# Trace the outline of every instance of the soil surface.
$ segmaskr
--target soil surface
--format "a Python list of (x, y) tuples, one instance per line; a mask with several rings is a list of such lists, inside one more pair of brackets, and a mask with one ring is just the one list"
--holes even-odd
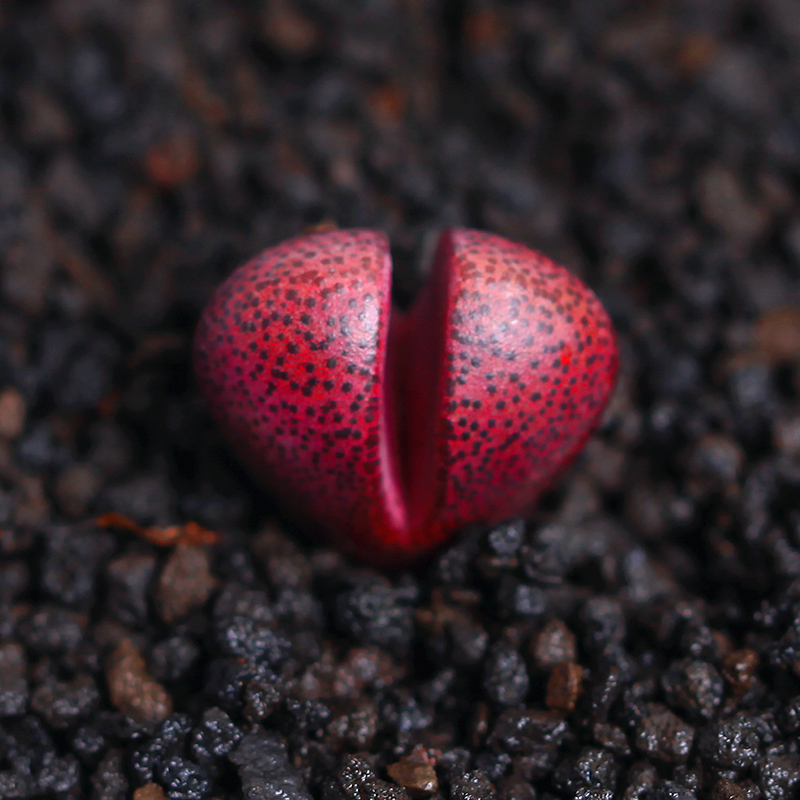
[[(800, 7), (795, 0), (588, 0), (494, 3), (469, 0), (16, 0), (0, 6), (0, 798), (375, 800), (572, 800), (779, 800), (800, 794)], [(190, 370), (190, 341), (200, 310), (215, 285), (243, 260), (291, 235), (329, 223), (380, 228), (391, 236), (398, 303), (414, 297), (439, 229), (450, 224), (484, 228), (536, 247), (575, 270), (602, 298), (619, 332), (624, 369), (598, 435), (531, 519), (465, 534), (420, 570), (389, 576), (302, 540), (231, 458), (197, 392)]]

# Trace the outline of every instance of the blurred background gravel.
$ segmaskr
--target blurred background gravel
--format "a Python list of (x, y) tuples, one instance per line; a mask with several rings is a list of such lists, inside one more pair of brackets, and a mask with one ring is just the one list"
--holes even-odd
[[(590, 800), (780, 800), (800, 793), (800, 5), (796, 0), (593, 0), (509, 2), (426, 0), (8, 0), (0, 15), (0, 798), (376, 800), (533, 800), (538, 797)], [(537, 247), (575, 270), (601, 295), (619, 330), (624, 372), (602, 429), (532, 520), (467, 533), (435, 561), (414, 573), (386, 577), (303, 541), (271, 519), (268, 502), (230, 459), (191, 383), (189, 344), (198, 312), (215, 284), (246, 258), (288, 236), (328, 223), (382, 228), (391, 236), (398, 302), (412, 298), (441, 226), (478, 226)]]

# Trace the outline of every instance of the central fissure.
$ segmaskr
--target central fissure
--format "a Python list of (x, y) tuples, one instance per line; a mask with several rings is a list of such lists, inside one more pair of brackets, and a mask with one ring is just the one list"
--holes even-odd
[[(384, 390), (381, 441), (382, 472), (388, 515), (402, 544), (419, 535), (430, 522), (439, 505), (440, 482), (438, 476), (439, 454), (436, 448), (442, 434), (438, 429), (444, 392), (446, 331), (448, 324), (449, 279), (447, 267), (451, 260), (451, 239), (445, 232), (440, 239), (427, 280), (409, 310), (405, 313), (394, 307), (390, 307), (383, 381)], [(390, 257), (387, 252), (387, 281), (391, 282)], [(384, 288), (389, 297), (390, 285)]]

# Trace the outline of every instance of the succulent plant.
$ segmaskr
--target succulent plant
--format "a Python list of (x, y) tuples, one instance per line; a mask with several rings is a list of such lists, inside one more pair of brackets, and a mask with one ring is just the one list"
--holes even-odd
[(535, 251), (492, 234), (461, 228), (442, 233), (428, 280), (410, 310), (402, 312), (391, 305), (391, 257), (384, 233), (356, 228), (301, 236), (270, 248), (234, 272), (216, 291), (202, 315), (195, 339), (195, 366), (200, 385), (222, 430), (245, 465), (263, 483), (286, 514), (364, 560), (383, 566), (403, 565), (436, 547), (469, 522), (493, 523), (526, 512), (583, 445), (595, 427), (612, 390), (617, 368), (616, 340), (609, 318), (594, 294), (571, 273)]

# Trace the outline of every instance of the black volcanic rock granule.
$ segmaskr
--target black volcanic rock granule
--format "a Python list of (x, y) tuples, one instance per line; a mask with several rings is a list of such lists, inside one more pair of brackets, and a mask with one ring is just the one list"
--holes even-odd
[[(537, 800), (791, 800), (800, 792), (800, 102), (800, 8), (794, 0), (558, 1), (332, 0), (19, 0), (0, 7), (0, 799), (187, 800)], [(438, 229), (449, 224), (485, 228), (541, 249), (574, 269), (600, 294), (619, 332), (623, 374), (599, 432), (531, 519), (469, 530), (415, 572), (386, 576), (305, 540), (274, 518), (268, 499), (233, 462), (195, 389), (188, 350), (199, 311), (215, 285), (245, 258), (293, 234), (328, 224), (382, 228), (391, 237), (397, 301), (406, 305), (417, 290)]]

